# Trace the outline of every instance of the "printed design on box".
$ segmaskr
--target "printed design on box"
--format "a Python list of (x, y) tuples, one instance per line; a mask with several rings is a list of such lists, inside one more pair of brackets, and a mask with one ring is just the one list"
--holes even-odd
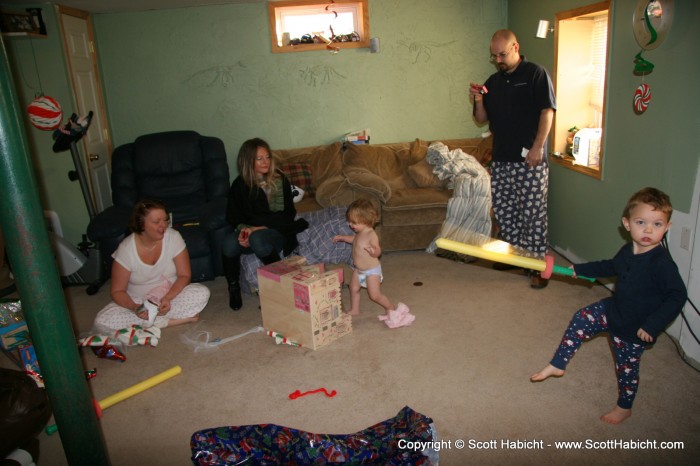
[(21, 301), (14, 299), (2, 299), (0, 302), (0, 346), (6, 350), (12, 350), (24, 345), (31, 344), (29, 333), (22, 310)]
[(43, 382), (41, 379), (40, 369), (28, 328), (23, 316), (21, 301), (13, 299), (2, 299), (0, 302), (0, 347), (3, 351), (21, 370), (25, 371), (36, 381), (38, 386), (43, 387)]
[[(342, 268), (325, 272), (323, 264), (307, 265), (281, 265), (277, 263), (262, 267), (258, 271), (261, 306), (264, 327), (269, 331), (276, 332), (306, 347), (317, 349), (352, 331), (350, 316), (342, 312), (342, 296), (341, 292)], [(269, 273), (273, 270), (277, 272), (288, 271), (280, 275)]]
[(21, 322), (4, 327), (0, 330), (0, 345), (7, 350), (11, 350), (30, 343), (31, 341), (29, 335), (28, 328), (25, 322)]
[(303, 265), (306, 263), (305, 258), (298, 256), (291, 256), (283, 260), (258, 268), (258, 275), (266, 278), (272, 280), (279, 282), (282, 276), (300, 270), (318, 270), (319, 272), (323, 272), (323, 265), (305, 266)]
[(351, 316), (347, 315), (348, 314), (343, 314), (343, 318), (339, 318), (336, 323), (336, 332), (338, 337), (342, 336), (352, 331), (352, 323)]
[(311, 308), (323, 309), (332, 303), (340, 299), (340, 294), (338, 273), (333, 271), (321, 275), (308, 271), (303, 271), (299, 273), (284, 277), (286, 280), (288, 276), (293, 282), (294, 306), (298, 309), (306, 312), (310, 312)]
[(40, 373), (40, 369), (33, 345), (31, 345), (20, 348), (20, 358), (22, 362), (23, 369), (27, 371), (31, 371), (36, 373)]
[(341, 316), (331, 321), (326, 325), (320, 328), (316, 328), (314, 331), (314, 344), (318, 347), (323, 346), (351, 332), (351, 317), (347, 314), (342, 314)]

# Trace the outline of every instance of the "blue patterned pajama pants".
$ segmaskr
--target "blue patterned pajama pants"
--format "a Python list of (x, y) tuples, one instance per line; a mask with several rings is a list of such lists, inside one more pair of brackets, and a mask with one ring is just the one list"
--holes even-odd
[(526, 163), (492, 162), (492, 168), (491, 189), (492, 193), (494, 215), (500, 229), (500, 236), (502, 240), (512, 245), (531, 252), (538, 258), (542, 258), (546, 254), (548, 229), (547, 204), (549, 168), (546, 162), (534, 168), (530, 168)]
[[(574, 314), (558, 348), (550, 364), (558, 369), (565, 370), (568, 363), (582, 344), (599, 334), (605, 332), (609, 334), (606, 309), (606, 300), (602, 300), (579, 310)], [(638, 389), (640, 360), (645, 349), (644, 345), (628, 342), (610, 334), (615, 361), (618, 389), (618, 398), (617, 405), (624, 409), (631, 409), (635, 397)]]

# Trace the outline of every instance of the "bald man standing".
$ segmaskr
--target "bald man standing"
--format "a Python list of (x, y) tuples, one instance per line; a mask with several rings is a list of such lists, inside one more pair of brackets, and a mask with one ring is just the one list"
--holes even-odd
[[(542, 259), (547, 251), (547, 203), (549, 168), (545, 149), (556, 106), (554, 91), (550, 77), (544, 68), (527, 60), (520, 52), (520, 45), (513, 31), (504, 29), (495, 32), (490, 42), (490, 59), (498, 69), (483, 85), (472, 83), (469, 92), (473, 102), (473, 114), (476, 121), (482, 123), (487, 121), (494, 138), (491, 187), (494, 215), (500, 231), (500, 238), (510, 244), (529, 251), (534, 258)], [(545, 288), (549, 282), (536, 271), (528, 271), (531, 287), (537, 289)], [(496, 263), (493, 268), (504, 270), (511, 267)]]

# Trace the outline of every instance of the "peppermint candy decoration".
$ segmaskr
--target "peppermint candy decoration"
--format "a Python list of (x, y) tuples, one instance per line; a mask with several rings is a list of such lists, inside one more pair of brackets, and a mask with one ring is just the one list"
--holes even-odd
[(39, 129), (48, 131), (56, 129), (60, 126), (62, 119), (62, 109), (56, 100), (48, 96), (40, 96), (35, 99), (28, 105), (27, 109), (30, 121), (32, 125)]
[(651, 97), (651, 93), (650, 88), (647, 84), (641, 84), (636, 90), (634, 94), (634, 109), (636, 114), (641, 114), (646, 110), (649, 105)]

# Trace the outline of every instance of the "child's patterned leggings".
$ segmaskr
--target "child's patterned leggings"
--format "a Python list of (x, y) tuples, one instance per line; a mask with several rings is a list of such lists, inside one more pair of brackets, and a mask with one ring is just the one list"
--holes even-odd
[[(568, 363), (582, 344), (600, 333), (608, 332), (608, 327), (606, 309), (606, 299), (578, 310), (574, 315), (550, 364), (559, 369), (565, 370)], [(639, 369), (640, 359), (645, 349), (644, 345), (628, 342), (611, 334), (617, 376), (618, 390), (618, 398), (617, 405), (624, 409), (631, 409), (639, 384)]]

